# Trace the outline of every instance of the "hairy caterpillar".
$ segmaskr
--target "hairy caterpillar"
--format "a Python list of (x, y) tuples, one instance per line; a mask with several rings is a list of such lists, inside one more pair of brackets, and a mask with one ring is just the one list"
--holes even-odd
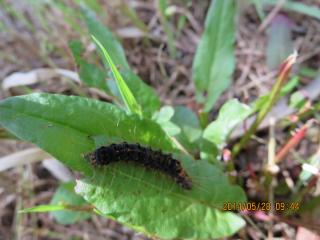
[(153, 150), (149, 148), (144, 147), (138, 144), (131, 144), (126, 142), (122, 142), (122, 143), (105, 146), (100, 147), (93, 152), (86, 155), (86, 159), (94, 166), (98, 166), (107, 165), (114, 162), (123, 161), (133, 162), (151, 169), (157, 170), (169, 176), (179, 185), (184, 189), (190, 190), (192, 187), (192, 183), (190, 178), (182, 167), (181, 163), (177, 160), (173, 158), (170, 154), (165, 154), (158, 150)]

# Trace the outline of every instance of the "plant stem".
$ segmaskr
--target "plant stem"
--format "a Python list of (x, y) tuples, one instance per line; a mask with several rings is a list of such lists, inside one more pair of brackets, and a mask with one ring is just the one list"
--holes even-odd
[[(264, 168), (264, 175), (266, 180), (265, 183), (267, 193), (267, 197), (268, 201), (271, 205), (271, 208), (268, 214), (272, 220), (274, 213), (274, 188), (275, 182), (274, 175), (278, 170), (278, 168), (275, 162), (276, 143), (275, 136), (275, 119), (271, 117), (270, 122), (269, 134), (268, 153), (268, 160), (266, 165)], [(268, 239), (273, 239), (273, 222), (271, 219), (268, 224)]]
[[(256, 131), (258, 127), (263, 120), (267, 114), (272, 108), (279, 98), (280, 94), (280, 90), (287, 80), (293, 65), (296, 61), (297, 57), (297, 53), (296, 52), (291, 55), (284, 61), (280, 67), (279, 73), (276, 82), (271, 91), (270, 97), (266, 103), (262, 107), (257, 116), (254, 122), (246, 133), (242, 138), (239, 143), (234, 146), (232, 150), (232, 156), (227, 165), (226, 168), (229, 173), (235, 172), (234, 160), (243, 148), (248, 142)], [(230, 175), (229, 179), (231, 182), (235, 182), (235, 176)]]
[(298, 54), (294, 53), (287, 58), (280, 68), (280, 70), (276, 82), (271, 91), (270, 97), (269, 98), (265, 105), (263, 106), (259, 112), (255, 121), (251, 126), (239, 143), (235, 145), (232, 151), (232, 155), (233, 159), (238, 155), (241, 150), (248, 142), (252, 136), (256, 131), (258, 127), (268, 113), (277, 101), (279, 97), (279, 95), (281, 88), (286, 81), (293, 65), (296, 61), (297, 55)]

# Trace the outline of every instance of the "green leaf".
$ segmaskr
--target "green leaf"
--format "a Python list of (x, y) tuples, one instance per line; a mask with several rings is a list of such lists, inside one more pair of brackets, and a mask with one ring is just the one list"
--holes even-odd
[(132, 164), (121, 162), (111, 165), (101, 170), (95, 169), (94, 174), (90, 165), (84, 160), (83, 155), (94, 150), (97, 146), (97, 139), (104, 140), (106, 145), (114, 142), (115, 138), (133, 143), (137, 143), (167, 152), (175, 152), (172, 142), (162, 130), (159, 125), (148, 119), (143, 119), (135, 115), (130, 115), (111, 104), (80, 97), (45, 94), (32, 94), (30, 95), (8, 98), (0, 102), (0, 124), (20, 138), (32, 142), (48, 152), (74, 170), (85, 173), (88, 179), (81, 181), (77, 184), (77, 190), (86, 200), (94, 205), (104, 215), (131, 226), (140, 231), (166, 238), (176, 237), (199, 238), (219, 237), (231, 235), (244, 225), (244, 221), (234, 213), (219, 211), (225, 202), (245, 201), (245, 195), (240, 187), (230, 185), (226, 176), (217, 168), (204, 161), (195, 161), (186, 156), (174, 155), (179, 159), (194, 183), (194, 188), (190, 191), (181, 189), (174, 181), (163, 174)]
[(181, 133), (176, 136), (177, 140), (185, 147), (190, 150), (199, 150), (197, 142), (200, 138), (202, 134), (202, 131), (200, 127), (199, 121), (196, 114), (191, 110), (190, 109), (183, 106), (176, 106), (174, 109), (174, 114), (171, 120), (174, 123), (178, 125), (181, 129)]
[(239, 102), (238, 100), (232, 99), (225, 103), (222, 107), (219, 112), (218, 118), (214, 121), (210, 123), (204, 131), (203, 137), (209, 141), (215, 143), (220, 149), (226, 141), (229, 135), (236, 125), (243, 121), (247, 117), (252, 113), (252, 109), (248, 106)]
[[(125, 56), (124, 51), (121, 45), (117, 39), (113, 35), (108, 28), (107, 28), (98, 20), (93, 12), (88, 9), (84, 7), (82, 10), (83, 14), (89, 30), (91, 34), (101, 41), (101, 45), (106, 49), (107, 49), (111, 59), (120, 71), (125, 81), (135, 98), (138, 104), (142, 107), (144, 116), (150, 117), (152, 113), (159, 109), (160, 105), (160, 101), (154, 90), (149, 86), (142, 81), (130, 68)], [(98, 48), (99, 53), (106, 66), (108, 63), (104, 57), (102, 50)], [(109, 90), (111, 91), (115, 89), (110, 89), (110, 85), (113, 85), (112, 81), (108, 81)], [(114, 96), (119, 97), (117, 91), (113, 91)]]
[(55, 205), (50, 204), (46, 205), (40, 205), (33, 207), (24, 209), (19, 211), (19, 213), (23, 213), (40, 212), (49, 212), (62, 210), (66, 209), (66, 206), (60, 205)]
[[(67, 182), (69, 183), (64, 183), (59, 186), (51, 200), (51, 205), (66, 205), (76, 207), (83, 206), (87, 204), (85, 200), (80, 196), (75, 193), (74, 190), (75, 183), (73, 182)], [(70, 208), (66, 208), (68, 209), (64, 211), (53, 211), (52, 216), (61, 224), (73, 224), (79, 221), (84, 220), (85, 220), (91, 217), (91, 214), (87, 212), (81, 211), (70, 211)]]
[(69, 46), (71, 50), (79, 69), (79, 76), (82, 81), (88, 86), (90, 87), (94, 87), (102, 90), (108, 93), (110, 92), (107, 86), (106, 81), (107, 74), (105, 72), (95, 65), (91, 64), (84, 60), (81, 56), (84, 50), (82, 43), (78, 41), (73, 41), (69, 43)]
[(204, 110), (209, 112), (218, 98), (228, 87), (231, 81), (231, 77), (235, 68), (234, 46), (235, 40), (235, 0), (216, 0), (211, 2), (211, 5), (207, 14), (205, 25), (205, 29), (197, 49), (193, 63), (193, 78), (196, 87), (197, 101), (204, 104)]
[(306, 96), (302, 93), (299, 91), (298, 91), (294, 93), (290, 96), (290, 101), (288, 102), (290, 102), (289, 106), (296, 109), (300, 109), (305, 104), (306, 100)]
[(174, 110), (173, 107), (169, 106), (165, 106), (161, 108), (159, 112), (155, 114), (153, 118), (159, 123), (161, 123), (165, 122), (170, 121), (170, 120), (174, 114)]
[(137, 103), (135, 98), (133, 94), (132, 93), (116, 67), (107, 51), (101, 43), (96, 37), (92, 35), (92, 37), (94, 41), (98, 46), (103, 53), (103, 54), (109, 65), (115, 78), (118, 88), (125, 103), (130, 113), (134, 113), (139, 115), (141, 116), (142, 114), (140, 105)]
[(280, 92), (280, 96), (284, 96), (291, 92), (295, 88), (299, 85), (300, 81), (300, 77), (298, 76), (294, 76), (281, 88)]
[(74, 58), (77, 64), (81, 63), (82, 57), (81, 59), (81, 55), (82, 55), (84, 51), (84, 47), (83, 44), (79, 41), (70, 41), (69, 43), (69, 47), (71, 50)]
[[(108, 94), (114, 96), (117, 103), (122, 103), (122, 98), (121, 94), (118, 89), (116, 81), (108, 76), (108, 73), (101, 69), (97, 66), (89, 63), (84, 59), (82, 57), (83, 52), (84, 48), (81, 42), (77, 41), (72, 41), (69, 45), (79, 69), (79, 74), (80, 78), (86, 85), (90, 87), (94, 87), (106, 92)], [(139, 100), (144, 103), (149, 102), (148, 109), (157, 109), (159, 106), (159, 101), (154, 101), (154, 95), (146, 94), (145, 90), (145, 86), (143, 82), (134, 74), (133, 75), (130, 71), (126, 71), (125, 78), (130, 80), (128, 83), (129, 88), (136, 92), (135, 96), (136, 95), (140, 96)]]
[(245, 225), (244, 221), (234, 213), (221, 211), (224, 202), (245, 201), (245, 197), (242, 190), (238, 187), (229, 185), (227, 178), (221, 171), (205, 161), (195, 161), (185, 156), (174, 156), (180, 160), (193, 181), (194, 186), (192, 190), (184, 190), (164, 175), (153, 171), (147, 171), (142, 167), (132, 164), (122, 163), (111, 165), (95, 173), (95, 178), (83, 180), (77, 182), (76, 191), (97, 208), (102, 213), (113, 218), (120, 222), (146, 234), (165, 239), (172, 239), (176, 238), (189, 239), (200, 239), (217, 238), (231, 235)]
[(221, 167), (221, 163), (220, 158), (218, 158), (220, 152), (216, 144), (205, 139), (206, 138), (201, 138), (199, 142), (200, 152), (200, 158), (209, 162), (213, 164), (216, 164), (216, 166)]
[(153, 120), (157, 122), (162, 128), (169, 136), (174, 136), (180, 133), (181, 131), (181, 129), (175, 124), (171, 121), (170, 121), (172, 117), (174, 114), (174, 109), (170, 106), (165, 106), (161, 108), (160, 111), (155, 113), (152, 118), (153, 118)]
[(164, 131), (170, 136), (175, 136), (181, 132), (181, 129), (175, 124), (170, 121), (166, 122), (164, 122), (161, 126)]
[(89, 174), (92, 172), (91, 166), (83, 158), (83, 154), (90, 152), (95, 149), (95, 144), (94, 137), (103, 135), (109, 139), (113, 137), (117, 137), (128, 142), (138, 142), (149, 146), (163, 149), (165, 151), (172, 151), (173, 147), (171, 141), (162, 130), (159, 125), (147, 119), (141, 119), (136, 115), (127, 115), (126, 112), (111, 104), (85, 98), (73, 96), (66, 96), (55, 94), (37, 94), (27, 95), (8, 98), (0, 102), (0, 124), (21, 139), (34, 143), (61, 161), (74, 170), (80, 171)]

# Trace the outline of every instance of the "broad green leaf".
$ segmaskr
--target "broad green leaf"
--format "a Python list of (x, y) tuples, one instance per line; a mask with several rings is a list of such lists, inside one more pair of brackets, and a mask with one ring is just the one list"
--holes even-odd
[(209, 162), (213, 164), (216, 164), (217, 167), (221, 167), (220, 162), (219, 154), (220, 152), (216, 144), (212, 142), (211, 142), (206, 139), (202, 137), (199, 142), (200, 152), (200, 158)]
[(280, 65), (294, 50), (292, 38), (292, 34), (291, 29), (294, 23), (287, 17), (283, 15), (278, 15), (272, 20), (270, 29), (269, 30), (268, 35), (266, 55), (267, 66), (271, 69), (277, 69)]
[(78, 181), (76, 188), (76, 192), (83, 196), (88, 202), (92, 204), (102, 213), (107, 216), (110, 216), (118, 221), (150, 236), (157, 236), (163, 239), (172, 239), (176, 238), (187, 239), (205, 239), (222, 237), (231, 235), (244, 226), (244, 221), (234, 213), (221, 211), (224, 202), (241, 202), (246, 200), (241, 188), (229, 185), (227, 178), (219, 169), (204, 161), (195, 161), (186, 156), (176, 155), (175, 157), (181, 160), (181, 162), (193, 181), (194, 186), (192, 190), (184, 190), (169, 178), (162, 174), (147, 170), (142, 167), (135, 165), (129, 165), (125, 163), (114, 164), (96, 172), (94, 178)]
[(200, 138), (202, 134), (202, 131), (200, 127), (199, 121), (196, 114), (191, 110), (190, 109), (183, 106), (176, 106), (174, 109), (174, 114), (171, 121), (176, 124), (181, 128), (181, 133), (176, 136), (177, 140), (185, 147), (190, 150), (199, 150), (197, 142)]
[(222, 107), (219, 112), (218, 118), (214, 121), (210, 123), (204, 131), (203, 137), (209, 141), (215, 143), (220, 149), (226, 141), (229, 135), (236, 125), (243, 121), (247, 117), (252, 113), (252, 109), (248, 106), (239, 102), (238, 100), (232, 99), (225, 103)]
[(19, 211), (19, 213), (23, 213), (40, 212), (50, 212), (54, 211), (65, 210), (66, 208), (66, 206), (60, 205), (56, 205), (48, 204), (46, 205), (40, 205), (33, 207), (24, 209)]
[(157, 112), (153, 115), (152, 119), (158, 123), (166, 133), (170, 136), (175, 136), (181, 132), (181, 129), (175, 124), (171, 121), (172, 116), (174, 115), (174, 111), (173, 107), (169, 106), (165, 106), (161, 108), (159, 112)]
[[(160, 105), (160, 101), (154, 90), (149, 86), (142, 81), (130, 68), (125, 56), (124, 51), (120, 43), (113, 35), (107, 27), (106, 27), (98, 20), (93, 12), (86, 8), (82, 10), (86, 23), (91, 34), (101, 41), (101, 45), (107, 50), (112, 60), (117, 67), (120, 71), (125, 81), (135, 98), (139, 105), (142, 107), (144, 116), (150, 117), (152, 113), (159, 109)], [(101, 57), (105, 64), (109, 65), (105, 60), (102, 52), (99, 47), (98, 49)], [(118, 96), (117, 91), (113, 92), (114, 96)], [(112, 81), (108, 81), (108, 85), (113, 85)]]
[(91, 64), (84, 60), (81, 56), (84, 50), (84, 48), (81, 42), (77, 41), (71, 41), (69, 45), (75, 60), (78, 66), (80, 79), (88, 86), (91, 87), (95, 87), (104, 91), (108, 93), (110, 92), (107, 86), (106, 79), (107, 75), (105, 72), (95, 65)]
[(211, 5), (208, 11), (205, 23), (205, 29), (197, 49), (193, 63), (193, 78), (196, 88), (197, 101), (204, 104), (204, 110), (209, 112), (220, 95), (227, 89), (230, 84), (232, 75), (235, 67), (234, 47), (235, 39), (235, 0), (216, 0), (211, 2)]
[(141, 108), (139, 104), (137, 103), (135, 98), (124, 80), (113, 62), (113, 61), (107, 51), (101, 43), (96, 37), (92, 35), (92, 37), (94, 41), (103, 53), (103, 54), (109, 65), (111, 69), (122, 97), (130, 113), (134, 113), (140, 115), (142, 115)]
[(83, 154), (90, 152), (95, 148), (95, 144), (94, 137), (103, 135), (109, 139), (115, 137), (130, 142), (139, 142), (148, 146), (162, 149), (165, 151), (172, 151), (173, 147), (171, 141), (161, 129), (159, 125), (147, 119), (141, 119), (136, 115), (127, 115), (126, 112), (111, 104), (85, 98), (73, 96), (66, 96), (55, 94), (37, 94), (27, 95), (8, 98), (0, 102), (0, 124), (21, 139), (34, 143), (61, 161), (74, 170), (80, 171), (89, 174), (92, 172), (91, 166), (83, 159)]
[(161, 126), (164, 131), (170, 136), (175, 136), (181, 132), (181, 129), (175, 124), (170, 121), (169, 121), (162, 123), (162, 125)]
[[(93, 151), (97, 146), (97, 139), (105, 139), (105, 145), (114, 142), (114, 138), (134, 143), (140, 143), (155, 149), (161, 149), (166, 152), (175, 152), (171, 141), (161, 129), (159, 125), (147, 119), (142, 119), (136, 115), (130, 115), (111, 104), (80, 97), (46, 94), (32, 94), (28, 95), (9, 98), (0, 102), (0, 124), (20, 138), (34, 143), (73, 169), (85, 173), (89, 180), (80, 181), (77, 187), (78, 192), (82, 194), (84, 198), (95, 206), (104, 214), (116, 220), (153, 235), (166, 236), (187, 236), (195, 238), (199, 236), (208, 237), (215, 237), (231, 235), (244, 225), (244, 221), (232, 212), (219, 212), (224, 201), (245, 201), (244, 193), (240, 187), (229, 185), (227, 178), (220, 170), (203, 161), (194, 161), (187, 157), (175, 155), (180, 160), (194, 183), (194, 188), (190, 191), (183, 190), (173, 181), (164, 175), (132, 164), (119, 163), (108, 166), (103, 171), (96, 169), (93, 175), (93, 168), (83, 159), (83, 154)], [(172, 211), (176, 213), (167, 219), (159, 216), (165, 216)], [(89, 183), (89, 181), (98, 181), (98, 183)], [(132, 205), (141, 201), (139, 205)], [(102, 198), (96, 197), (102, 194)], [(156, 209), (154, 204), (158, 204)]]
[(169, 106), (165, 106), (161, 108), (159, 112), (155, 113), (153, 118), (160, 123), (170, 121), (170, 120), (173, 116), (174, 115), (174, 111), (173, 107)]
[[(83, 206), (87, 204), (85, 200), (74, 192), (74, 182), (67, 182), (69, 183), (64, 183), (59, 186), (51, 200), (51, 205), (64, 205), (73, 206), (74, 208)], [(79, 221), (84, 220), (85, 220), (91, 217), (91, 214), (87, 212), (81, 211), (71, 211), (70, 208), (65, 209), (67, 210), (55, 211), (51, 215), (61, 224), (73, 224)]]

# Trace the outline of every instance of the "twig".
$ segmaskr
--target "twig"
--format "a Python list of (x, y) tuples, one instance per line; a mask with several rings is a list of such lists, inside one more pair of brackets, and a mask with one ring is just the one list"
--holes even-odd
[(23, 167), (21, 166), (19, 166), (18, 170), (19, 174), (19, 178), (17, 184), (17, 193), (19, 194), (16, 194), (17, 197), (15, 210), (14, 227), (15, 225), (14, 239), (18, 240), (21, 239), (22, 221), (22, 216), (23, 215), (19, 214), (20, 209), (22, 209), (23, 201), (22, 197), (20, 194), (23, 190), (23, 186), (22, 188), (23, 182), (22, 184)]
[(288, 154), (290, 150), (296, 147), (304, 138), (307, 131), (310, 127), (313, 122), (312, 118), (310, 121), (309, 121), (300, 128), (290, 139), (280, 150), (276, 155), (275, 161), (278, 163), (279, 162)]

